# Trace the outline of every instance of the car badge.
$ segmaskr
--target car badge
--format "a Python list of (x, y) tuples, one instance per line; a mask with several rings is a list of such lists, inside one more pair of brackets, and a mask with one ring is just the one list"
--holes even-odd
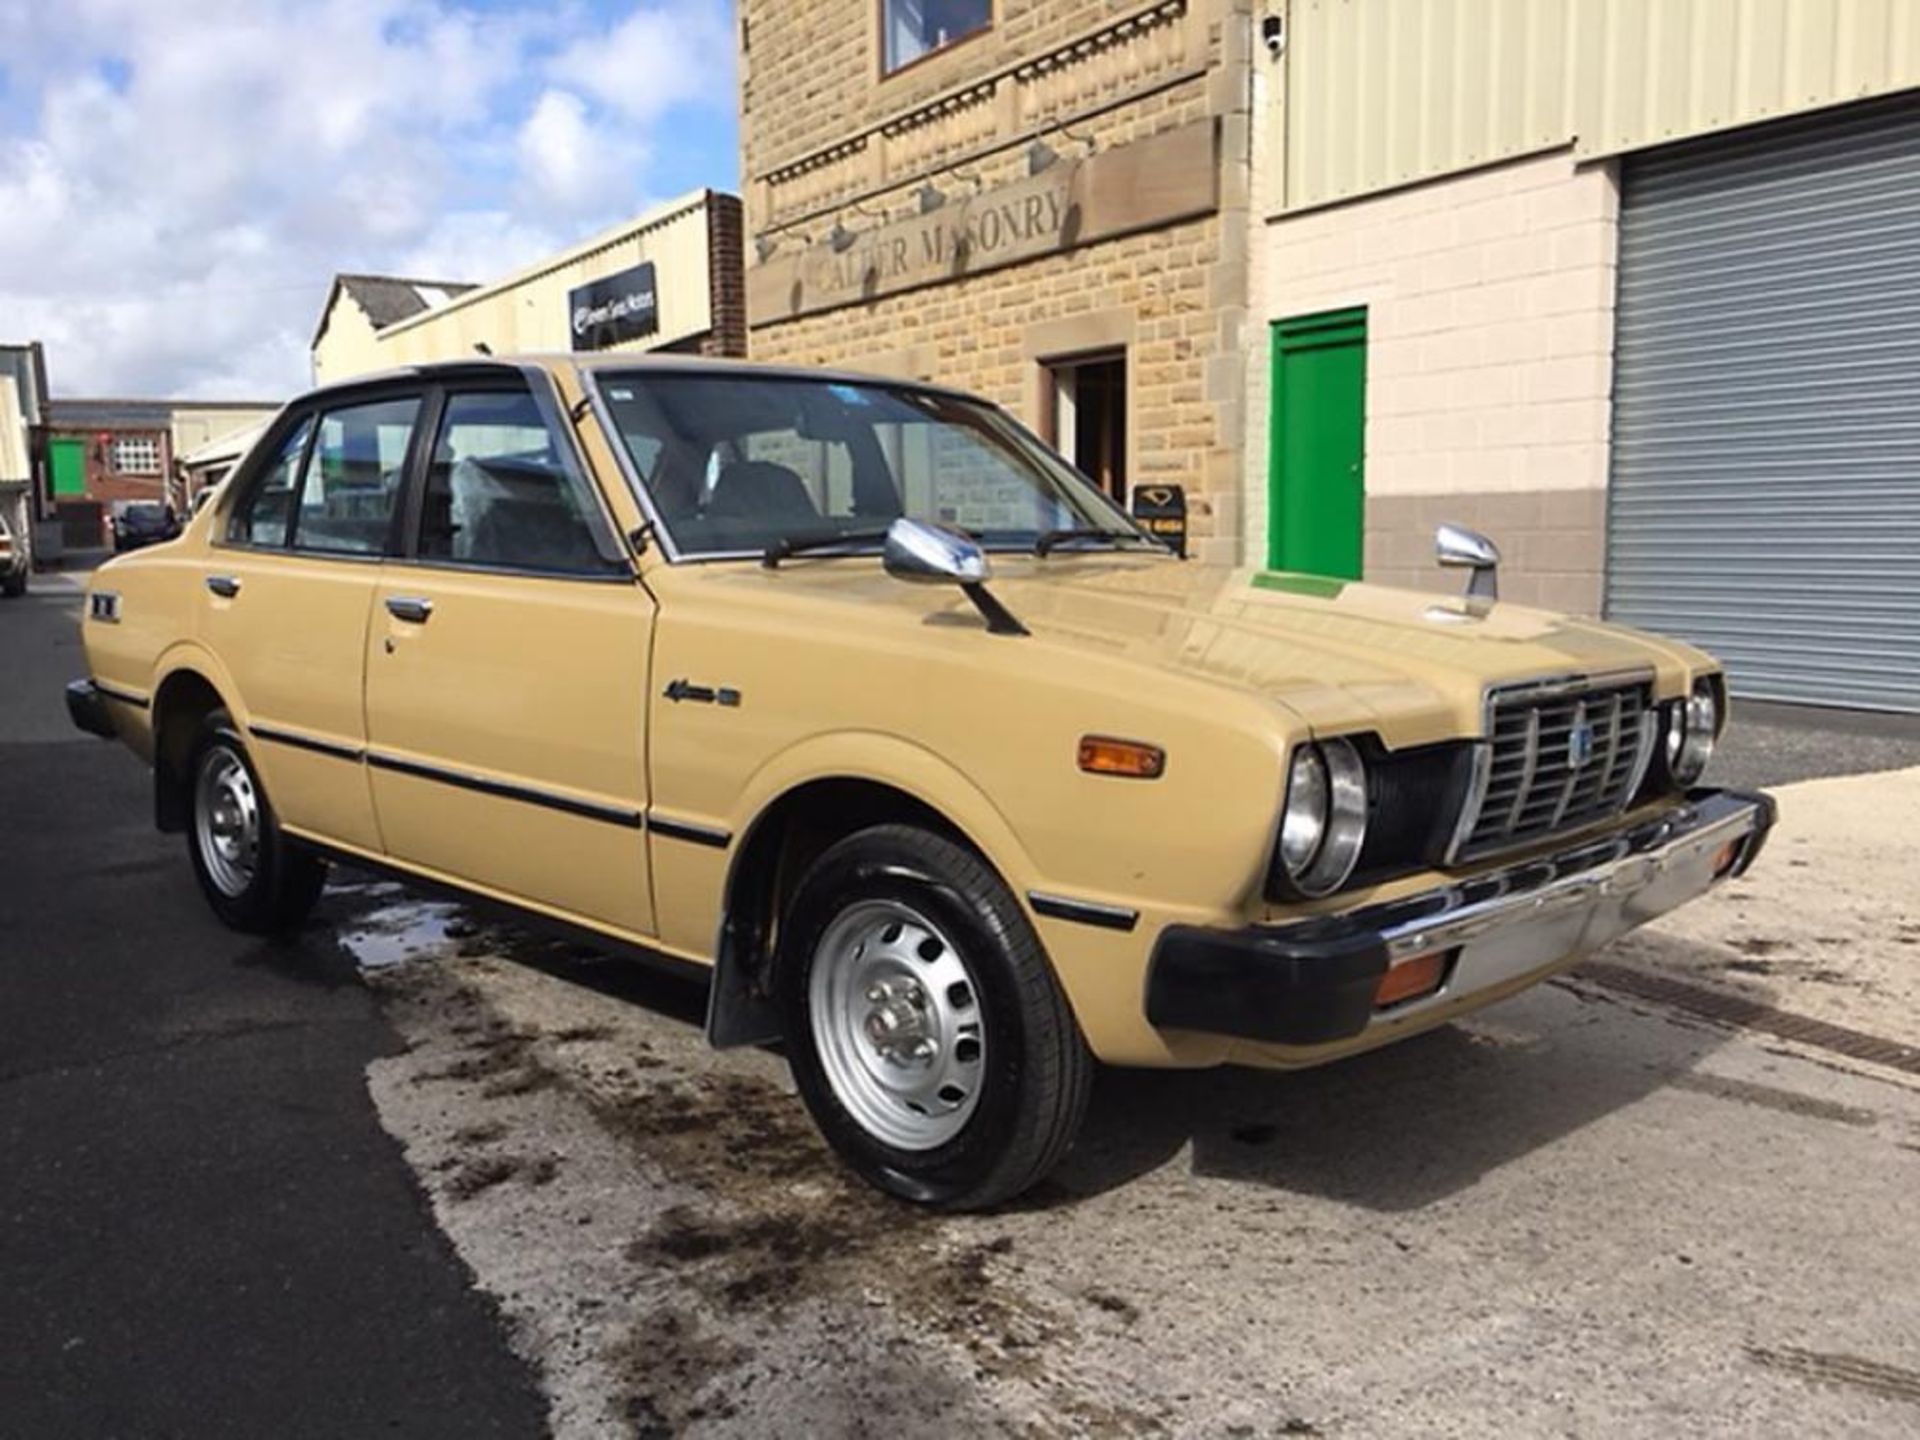
[(1570, 731), (1567, 744), (1567, 757), (1570, 768), (1577, 771), (1583, 769), (1593, 757), (1595, 742), (1594, 727), (1582, 718), (1575, 723)]

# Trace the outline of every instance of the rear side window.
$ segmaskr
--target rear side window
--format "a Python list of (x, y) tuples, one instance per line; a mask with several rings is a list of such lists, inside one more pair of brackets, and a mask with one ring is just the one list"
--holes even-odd
[(402, 484), (409, 447), (422, 403), (417, 396), (376, 401), (327, 411), (321, 417), (295, 515), (291, 542), (298, 551), (367, 555), (384, 554)]
[(285, 544), (293, 496), (297, 493), (302, 464), (314, 424), (309, 415), (286, 437), (267, 467), (233, 511), (228, 523), (227, 540), (233, 543), (278, 547)]
[(591, 575), (620, 574), (621, 566), (595, 498), (584, 479), (564, 461), (558, 441), (529, 391), (452, 392), (448, 397), (429, 468), (418, 553), (424, 559), (539, 572)]

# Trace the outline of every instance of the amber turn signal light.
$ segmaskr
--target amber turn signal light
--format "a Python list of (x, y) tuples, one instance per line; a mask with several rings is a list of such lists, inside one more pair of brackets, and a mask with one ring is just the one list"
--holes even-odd
[(1375, 1008), (1384, 1008), (1428, 995), (1438, 990), (1444, 978), (1449, 952), (1441, 951), (1414, 957), (1391, 966), (1379, 981), (1375, 997)]
[(1740, 857), (1743, 840), (1735, 839), (1724, 844), (1716, 854), (1713, 865), (1713, 874), (1716, 879), (1723, 878), (1734, 868)]
[(1147, 779), (1159, 778), (1165, 771), (1165, 752), (1157, 746), (1105, 736), (1089, 735), (1081, 738), (1078, 745), (1078, 764), (1080, 769), (1088, 773)]

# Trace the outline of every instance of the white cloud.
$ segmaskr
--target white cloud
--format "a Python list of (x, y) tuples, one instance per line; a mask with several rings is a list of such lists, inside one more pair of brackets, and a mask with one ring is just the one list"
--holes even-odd
[(444, 0), (0, 0), (0, 339), (44, 339), (56, 393), (283, 395), (307, 381), (306, 345), (333, 272), (383, 270), (484, 280), (647, 204), (652, 139), (678, 105), (733, 109), (732, 68), (725, 0), (502, 1), (477, 10)]

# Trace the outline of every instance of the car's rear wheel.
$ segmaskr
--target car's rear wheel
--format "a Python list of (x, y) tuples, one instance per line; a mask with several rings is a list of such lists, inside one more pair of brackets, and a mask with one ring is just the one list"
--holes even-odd
[(861, 831), (829, 848), (802, 878), (782, 928), (780, 975), (789, 1061), (801, 1094), (830, 1144), (865, 1180), (909, 1200), (952, 1209), (988, 1207), (1024, 1191), (1054, 1166), (1070, 1145), (1083, 1115), (1094, 1065), (1031, 925), (999, 877), (970, 849), (916, 827), (889, 825)]
[(307, 917), (325, 884), (326, 866), (318, 858), (288, 845), (236, 728), (225, 711), (215, 711), (203, 721), (189, 758), (191, 814), (186, 836), (195, 874), (211, 907), (228, 927), (250, 933), (274, 933), (295, 928)]

